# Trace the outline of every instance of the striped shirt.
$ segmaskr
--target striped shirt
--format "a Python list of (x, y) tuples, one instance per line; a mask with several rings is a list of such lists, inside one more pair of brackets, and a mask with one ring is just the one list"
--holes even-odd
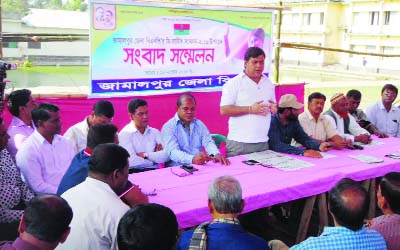
[(394, 214), (390, 215), (383, 215), (376, 218), (372, 220), (372, 225), (368, 228), (378, 231), (385, 239), (387, 243), (387, 249), (390, 250), (399, 250), (400, 248), (400, 214)]

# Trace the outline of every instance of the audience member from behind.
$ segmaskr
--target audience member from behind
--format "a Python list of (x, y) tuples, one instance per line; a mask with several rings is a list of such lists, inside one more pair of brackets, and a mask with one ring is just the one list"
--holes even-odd
[(149, 116), (148, 105), (145, 100), (137, 98), (130, 101), (128, 105), (129, 116), (132, 121), (124, 127), (119, 134), (120, 145), (124, 147), (128, 151), (131, 156), (129, 160), (129, 165), (133, 172), (139, 172), (158, 168), (158, 163), (163, 163), (169, 160), (168, 156), (163, 147), (161, 139), (161, 134), (159, 130), (151, 127), (148, 125), (149, 121)]
[(268, 132), (270, 127), (271, 113), (276, 113), (277, 107), (276, 108), (275, 88), (273, 84), (264, 74), (265, 53), (261, 48), (251, 47), (247, 49), (244, 59), (244, 71), (231, 79), (223, 85), (220, 106), (220, 113), (225, 116), (229, 116), (229, 128), (228, 139), (226, 147), (228, 157), (233, 156), (268, 150)]
[(298, 119), (305, 133), (312, 138), (321, 142), (329, 141), (332, 146), (337, 149), (343, 149), (347, 145), (345, 140), (340, 136), (337, 133), (336, 129), (329, 120), (329, 118), (322, 114), (324, 106), (326, 99), (325, 95), (319, 92), (314, 92), (308, 96), (308, 109), (299, 115)]
[(317, 237), (311, 237), (300, 243), (289, 248), (295, 250), (308, 249), (329, 250), (333, 249), (338, 250), (346, 250), (350, 249), (365, 250), (383, 250), (387, 249), (385, 240), (379, 233), (373, 230), (366, 229), (364, 226), (364, 220), (368, 212), (369, 198), (367, 193), (360, 184), (350, 179), (346, 178), (337, 183), (329, 192), (329, 196), (328, 209), (333, 218), (335, 227), (325, 227), (321, 235)]
[(34, 198), (28, 203), (24, 213), (21, 218), (21, 221), (18, 229), (19, 233), (19, 237), (14, 242), (6, 243), (0, 247), (1, 250), (51, 250), (56, 248), (58, 244), (64, 242), (67, 238), (71, 230), (69, 226), (73, 216), (71, 208), (64, 199), (55, 195), (41, 195)]
[[(65, 192), (62, 196), (67, 200), (75, 214), (71, 224), (72, 231), (67, 241), (60, 245), (57, 249), (74, 250), (90, 250), (94, 249), (98, 250), (115, 249), (117, 244), (116, 240), (117, 228), (119, 221), (129, 208), (120, 198), (117, 194), (121, 192), (126, 186), (128, 179), (128, 163), (129, 153), (122, 147), (116, 144), (109, 143), (98, 145), (93, 151), (90, 157), (88, 165), (89, 171), (89, 177), (83, 182)], [(132, 187), (122, 198), (125, 202), (131, 206), (139, 204), (148, 203), (148, 199), (137, 186), (133, 185)]]
[(178, 233), (178, 225), (176, 217), (172, 210), (170, 208), (157, 204), (144, 204), (142, 205), (138, 205), (129, 210), (121, 219), (118, 226), (117, 238), (119, 250), (171, 250), (176, 242)]
[(88, 164), (90, 156), (93, 150), (97, 145), (107, 143), (114, 143), (118, 144), (117, 126), (109, 123), (100, 123), (92, 126), (89, 129), (87, 137), (87, 147), (83, 150), (76, 154), (71, 163), (68, 169), (62, 178), (60, 183), (58, 187), (57, 194), (60, 195), (69, 189), (77, 185), (82, 182), (87, 178), (88, 174)]
[(66, 139), (59, 135), (61, 128), (61, 121), (58, 107), (50, 103), (41, 103), (32, 110), (32, 116), (36, 129), (32, 135), (30, 135), (16, 155), (16, 160), (17, 166), (21, 171), (25, 180), (32, 189), (37, 193), (48, 193), (55, 194), (61, 179), (67, 169), (73, 158), (74, 154), (72, 147)]
[(13, 116), (7, 132), (10, 137), (7, 147), (8, 150), (14, 160), (17, 152), (21, 147), (24, 141), (33, 133), (35, 128), (32, 119), (31, 113), (33, 109), (36, 105), (34, 97), (32, 97), (30, 90), (26, 89), (22, 89), (11, 92), (8, 96), (7, 100), (7, 104), (9, 111)]
[(64, 137), (67, 138), (73, 147), (75, 154), (79, 153), (80, 151), (85, 149), (87, 144), (87, 136), (90, 126), (100, 123), (110, 123), (114, 115), (114, 108), (111, 102), (104, 100), (100, 100), (95, 103), (92, 111), (90, 115), (86, 116), (84, 120), (72, 126), (64, 133)]
[(18, 234), (18, 224), (26, 204), (30, 199), (34, 197), (34, 193), (25, 182), (22, 181), (20, 171), (15, 165), (9, 153), (5, 148), (7, 144), (9, 137), (7, 133), (7, 129), (3, 122), (2, 118), (0, 118), (0, 240), (12, 240), (16, 238)]
[(379, 130), (393, 137), (400, 137), (400, 108), (393, 105), (393, 104), (397, 97), (398, 93), (397, 87), (391, 84), (387, 84), (382, 87), (381, 93), (381, 100), (370, 106), (366, 109), (366, 114), (370, 122), (374, 124)]
[[(195, 164), (202, 165), (211, 160), (226, 165), (230, 164), (228, 159), (227, 159), (221, 155), (204, 123), (195, 117), (197, 104), (193, 95), (187, 93), (179, 96), (177, 103), (177, 112), (173, 118), (163, 125), (162, 132), (162, 138), (164, 145), (169, 157), (173, 162), (172, 165), (185, 164)], [(203, 152), (203, 146), (207, 153), (207, 154)]]
[[(269, 132), (269, 145), (270, 149), (279, 152), (301, 155), (316, 158), (323, 158), (319, 151), (327, 151), (331, 145), (327, 142), (319, 142), (310, 137), (305, 133), (298, 120), (298, 115), (303, 104), (298, 102), (296, 96), (292, 94), (286, 94), (280, 97), (278, 108), (278, 112), (272, 116), (271, 125)], [(305, 147), (305, 149), (290, 145), (293, 139)]]
[(356, 121), (353, 116), (349, 115), (349, 103), (347, 99), (343, 93), (335, 93), (330, 100), (331, 104), (331, 108), (323, 114), (328, 115), (332, 118), (331, 122), (335, 127), (337, 131), (344, 139), (350, 143), (356, 142), (360, 142), (366, 144), (370, 142), (371, 140), (369, 132), (361, 127)]
[(377, 127), (368, 120), (367, 116), (362, 109), (358, 109), (359, 106), (361, 101), (362, 95), (360, 91), (354, 89), (347, 91), (346, 97), (349, 103), (349, 112), (355, 119), (360, 126), (365, 129), (372, 134), (374, 134), (380, 138), (385, 138), (389, 137), (387, 134), (382, 132), (377, 129)]
[(387, 245), (388, 250), (400, 250), (400, 173), (396, 172), (392, 172), (385, 175), (382, 179), (379, 185), (377, 195), (377, 202), (379, 207), (383, 213), (383, 215), (373, 219), (369, 227), (369, 228), (377, 231), (385, 238)]
[(198, 249), (219, 250), (241, 250), (250, 249), (254, 250), (261, 249), (269, 249), (267, 242), (263, 239), (247, 232), (241, 226), (237, 217), (243, 211), (244, 205), (244, 201), (242, 198), (242, 189), (240, 183), (234, 178), (230, 176), (223, 176), (215, 179), (208, 189), (208, 205), (213, 221), (204, 223), (200, 225), (194, 230), (184, 231), (179, 241), (177, 247), (178, 250)]

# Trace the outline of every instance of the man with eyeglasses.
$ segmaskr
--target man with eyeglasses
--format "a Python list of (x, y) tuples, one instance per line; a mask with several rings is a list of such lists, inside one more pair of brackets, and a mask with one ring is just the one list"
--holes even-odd
[(387, 84), (382, 87), (381, 93), (381, 100), (367, 108), (366, 114), (370, 122), (374, 124), (381, 131), (393, 137), (400, 137), (400, 131), (399, 127), (400, 123), (400, 109), (393, 105), (398, 93), (397, 87), (391, 84)]
[(337, 93), (332, 96), (330, 100), (331, 104), (331, 108), (323, 114), (330, 116), (330, 121), (334, 126), (340, 135), (347, 141), (352, 143), (355, 142), (359, 142), (367, 144), (372, 140), (368, 131), (364, 129), (358, 124), (353, 116), (349, 115), (349, 103), (347, 99), (343, 93)]
[(129, 116), (132, 121), (124, 127), (119, 134), (119, 144), (127, 150), (130, 154), (129, 163), (130, 172), (139, 172), (157, 169), (159, 163), (164, 163), (169, 160), (168, 156), (163, 147), (161, 139), (161, 134), (159, 130), (148, 126), (149, 120), (149, 116), (148, 105), (146, 101), (142, 99), (137, 98), (131, 100), (128, 105)]
[[(195, 164), (202, 165), (211, 160), (225, 165), (229, 165), (229, 160), (222, 156), (219, 151), (210, 135), (209, 131), (203, 122), (195, 118), (196, 108), (196, 101), (193, 95), (187, 93), (182, 95), (178, 98), (177, 105), (177, 112), (174, 117), (169, 120), (162, 128), (162, 140), (168, 155), (172, 162), (168, 164), (170, 166), (182, 164)], [(206, 152), (205, 154), (202, 150), (203, 146)]]

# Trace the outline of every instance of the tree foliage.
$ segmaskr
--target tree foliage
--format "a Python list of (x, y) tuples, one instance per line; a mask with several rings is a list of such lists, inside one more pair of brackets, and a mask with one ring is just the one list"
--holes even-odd
[(1, 0), (2, 13), (7, 15), (8, 14), (17, 14), (23, 16), (27, 14), (29, 10), (29, 8), (48, 9), (70, 10), (75, 11), (87, 11), (87, 5), (84, 0), (69, 0), (64, 2), (64, 5), (62, 0)]

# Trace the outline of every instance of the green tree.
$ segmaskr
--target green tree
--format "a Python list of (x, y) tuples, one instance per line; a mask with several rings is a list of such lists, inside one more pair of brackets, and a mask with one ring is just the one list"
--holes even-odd
[(29, 6), (26, 0), (1, 0), (1, 6), (4, 17), (7, 17), (8, 14), (16, 14), (22, 16), (27, 15)]
[(50, 0), (48, 3), (47, 8), (50, 9), (62, 9), (62, 0)]
[(87, 4), (82, 0), (69, 0), (65, 5), (64, 3), (63, 9), (67, 10), (78, 11), (86, 11), (87, 9)]

